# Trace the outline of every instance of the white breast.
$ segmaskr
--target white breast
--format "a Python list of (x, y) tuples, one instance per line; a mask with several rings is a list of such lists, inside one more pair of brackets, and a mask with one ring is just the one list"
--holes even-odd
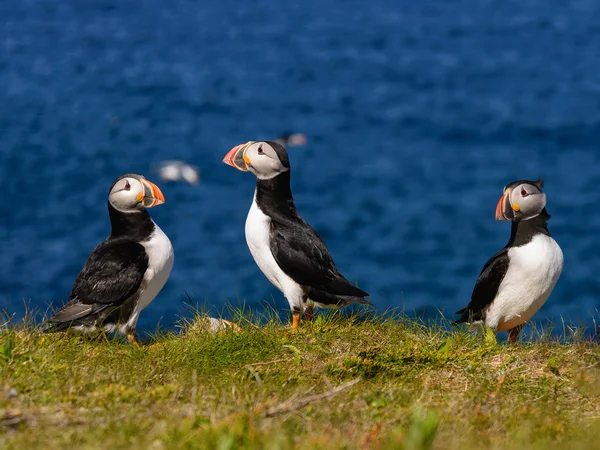
[(511, 329), (528, 321), (544, 304), (552, 291), (563, 269), (563, 254), (557, 243), (550, 237), (539, 233), (526, 245), (508, 249), (509, 265), (507, 272), (499, 287), (498, 294), (490, 306), (486, 315), (486, 324), (497, 331), (503, 331)]
[(256, 203), (256, 193), (246, 221), (245, 228), (246, 240), (250, 251), (257, 265), (271, 283), (281, 291), (288, 300), (292, 309), (297, 308), (301, 308), (303, 296), (302, 288), (293, 280), (281, 270), (272, 254), (270, 247), (270, 235), (271, 219), (259, 209)]
[(141, 286), (145, 286), (141, 294), (135, 309), (129, 321), (121, 328), (126, 329), (131, 329), (135, 328), (140, 312), (155, 298), (165, 285), (168, 279), (172, 269), (174, 261), (174, 254), (171, 242), (164, 232), (155, 223), (155, 229), (153, 233), (147, 241), (140, 243), (144, 246), (148, 259), (148, 267)]

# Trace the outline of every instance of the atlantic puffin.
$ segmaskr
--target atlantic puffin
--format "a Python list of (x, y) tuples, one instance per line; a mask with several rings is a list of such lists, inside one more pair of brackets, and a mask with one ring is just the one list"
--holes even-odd
[(136, 174), (127, 174), (118, 178), (111, 186), (108, 197), (108, 209), (112, 230), (106, 240), (93, 249), (74, 283), (70, 296), (70, 301), (50, 318), (48, 332), (56, 332), (71, 329), (91, 334), (101, 330), (108, 332), (117, 331), (127, 336), (132, 345), (137, 345), (134, 334), (140, 312), (158, 295), (168, 279), (175, 259), (170, 240), (152, 219), (146, 209), (165, 203), (163, 193), (155, 184)]
[(232, 148), (224, 157), (223, 162), (243, 172), (251, 171), (258, 178), (253, 200), (245, 225), (245, 233), (248, 246), (256, 263), (271, 283), (281, 291), (288, 301), (293, 315), (292, 330), (298, 327), (302, 313), (306, 313), (307, 321), (313, 318), (313, 307), (340, 307), (354, 303), (363, 304), (371, 304), (366, 298), (369, 294), (350, 283), (338, 270), (327, 247), (315, 230), (302, 219), (296, 210), (290, 186), (291, 171), (288, 156), (282, 145), (273, 141), (249, 142)]
[(563, 267), (563, 253), (556, 241), (552, 238), (548, 230), (547, 223), (550, 217), (546, 210), (546, 195), (542, 192), (543, 180), (534, 181), (522, 180), (512, 182), (505, 187), (496, 209), (496, 220), (512, 221), (510, 238), (506, 246), (492, 257), (484, 266), (478, 278), (472, 294), (471, 302), (467, 306), (456, 313), (462, 316), (454, 323), (467, 323), (482, 322), (496, 332), (508, 331), (510, 340), (513, 344), (522, 328), (542, 306), (550, 295), (561, 274)]

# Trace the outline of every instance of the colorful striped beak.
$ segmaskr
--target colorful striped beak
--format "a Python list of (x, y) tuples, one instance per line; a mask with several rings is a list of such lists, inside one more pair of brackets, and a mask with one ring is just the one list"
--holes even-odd
[(247, 172), (248, 170), (247, 162), (250, 161), (246, 158), (245, 153), (246, 149), (255, 142), (252, 141), (246, 142), (248, 143), (238, 145), (233, 148), (227, 153), (223, 159), (224, 163), (233, 167), (240, 171)]
[(165, 199), (163, 194), (161, 190), (153, 183), (143, 178), (141, 181), (144, 187), (144, 195), (142, 200), (141, 200), (144, 207), (149, 208), (165, 203)]
[(503, 194), (498, 203), (496, 209), (496, 217), (495, 215), (497, 221), (502, 220), (507, 220), (509, 221), (514, 219), (514, 211), (512, 206), (510, 202), (510, 196), (511, 190), (507, 189)]

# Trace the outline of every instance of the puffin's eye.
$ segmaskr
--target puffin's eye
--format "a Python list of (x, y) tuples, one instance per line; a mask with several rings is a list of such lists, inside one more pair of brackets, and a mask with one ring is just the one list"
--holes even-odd
[(523, 197), (527, 197), (529, 194), (523, 187), (521, 191), (521, 196)]
[(262, 154), (260, 155), (264, 154), (264, 152), (262, 148), (262, 147), (261, 145), (258, 149), (258, 154)]
[(124, 190), (129, 191), (131, 187), (129, 182), (127, 180), (126, 183), (124, 187)]

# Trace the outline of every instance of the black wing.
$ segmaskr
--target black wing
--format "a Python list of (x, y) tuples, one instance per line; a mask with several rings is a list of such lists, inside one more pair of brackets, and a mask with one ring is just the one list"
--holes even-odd
[(294, 280), (301, 285), (319, 289), (331, 294), (343, 296), (362, 297), (370, 295), (353, 285), (339, 272), (325, 244), (315, 231), (305, 222), (301, 221), (296, 223), (277, 224), (271, 227), (271, 251), (276, 261), (283, 271)]
[(466, 307), (456, 312), (456, 314), (461, 314), (461, 317), (455, 322), (458, 323), (476, 321), (484, 319), (483, 314), (485, 309), (495, 298), (498, 292), (499, 287), (505, 276), (509, 266), (508, 248), (504, 248), (490, 259), (484, 266), (478, 278), (472, 294), (471, 301)]
[(128, 240), (106, 240), (93, 250), (75, 281), (68, 304), (59, 310), (48, 322), (54, 323), (71, 322), (82, 319), (91, 315), (97, 315), (108, 308), (120, 306), (139, 289), (148, 266), (148, 258), (144, 248), (141, 244)]

